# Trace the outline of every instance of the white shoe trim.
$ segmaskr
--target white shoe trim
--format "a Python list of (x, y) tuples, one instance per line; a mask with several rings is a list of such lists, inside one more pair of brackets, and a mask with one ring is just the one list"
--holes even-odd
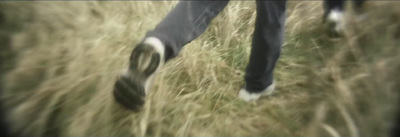
[(244, 88), (240, 90), (239, 95), (238, 95), (240, 99), (241, 99), (248, 102), (250, 101), (254, 101), (258, 99), (263, 96), (268, 96), (272, 94), (275, 89), (275, 82), (272, 83), (272, 84), (265, 89), (259, 93), (251, 93)]
[(162, 60), (164, 60), (165, 48), (165, 47), (160, 40), (161, 39), (159, 39), (155, 37), (149, 37), (145, 39), (143, 43), (153, 46), (157, 52), (159, 52), (160, 55)]
[(342, 11), (338, 10), (331, 10), (330, 13), (329, 13), (327, 18), (328, 22), (331, 22), (335, 24), (334, 30), (339, 33), (343, 30), (345, 29), (344, 22), (344, 15)]
[(161, 40), (155, 37), (149, 37), (145, 39), (143, 43), (150, 45), (148, 46), (153, 46), (155, 49), (160, 55), (160, 63), (157, 68), (155, 72), (147, 78), (147, 79), (144, 84), (145, 88), (145, 94), (148, 95), (151, 89), (155, 76), (164, 64), (164, 61), (165, 47), (162, 43)]
[(327, 19), (330, 21), (332, 21), (336, 22), (341, 21), (341, 20), (343, 17), (343, 13), (341, 11), (337, 10), (331, 10), (329, 14)]

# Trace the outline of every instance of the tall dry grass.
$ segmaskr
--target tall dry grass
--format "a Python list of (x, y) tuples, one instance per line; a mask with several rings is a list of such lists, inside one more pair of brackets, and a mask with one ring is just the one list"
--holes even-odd
[(114, 102), (111, 93), (116, 76), (126, 67), (130, 52), (143, 37), (147, 30), (152, 29), (168, 12), (178, 2), (146, 1), (102, 1), (44, 2), (0, 2), (1, 82), (3, 93), (1, 99), (5, 107), (8, 121), (12, 124), (13, 131), (22, 135), (47, 136), (234, 136), (386, 136), (393, 120), (399, 87), (399, 54), (400, 16), (398, 8), (399, 2), (367, 2), (369, 17), (362, 21), (355, 19), (353, 15), (349, 14), (345, 38), (332, 39), (326, 35), (321, 23), (322, 1), (289, 1), (288, 10), (286, 36), (282, 55), (278, 63), (275, 73), (278, 86), (276, 95), (250, 103), (238, 100), (236, 96), (243, 82), (244, 70), (247, 65), (255, 16), (255, 3), (251, 1), (232, 1), (226, 8), (212, 23), (206, 32), (183, 49), (179, 56), (166, 64), (157, 77), (153, 91), (146, 98), (146, 103), (143, 111), (139, 113), (132, 113), (124, 109)]

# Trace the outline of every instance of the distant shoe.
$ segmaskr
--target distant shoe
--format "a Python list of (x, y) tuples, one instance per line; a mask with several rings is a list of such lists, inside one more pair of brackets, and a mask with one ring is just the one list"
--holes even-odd
[(137, 111), (143, 106), (145, 97), (149, 91), (155, 76), (157, 72), (161, 67), (164, 63), (164, 46), (158, 38), (150, 37), (145, 39), (143, 43), (139, 44), (132, 52), (130, 58), (130, 62), (129, 66), (126, 71), (121, 74), (117, 80), (115, 84), (113, 94), (116, 101), (123, 106), (133, 111)]
[(248, 91), (244, 88), (241, 89), (239, 93), (238, 97), (243, 100), (248, 102), (250, 101), (254, 101), (258, 99), (263, 96), (268, 96), (272, 94), (275, 90), (275, 82), (272, 83), (272, 84), (262, 91), (258, 93), (252, 93)]
[(324, 19), (327, 26), (328, 32), (333, 35), (336, 36), (338, 36), (342, 34), (345, 28), (344, 28), (345, 26), (344, 15), (342, 11), (338, 10), (331, 10), (326, 16), (326, 18)]

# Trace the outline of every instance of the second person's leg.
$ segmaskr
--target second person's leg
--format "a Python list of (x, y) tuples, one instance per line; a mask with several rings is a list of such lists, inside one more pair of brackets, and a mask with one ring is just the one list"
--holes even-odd
[(344, 28), (344, 13), (343, 15), (344, 8), (344, 4), (345, 0), (324, 0), (324, 7), (323, 22), (326, 23), (327, 27), (328, 34), (335, 37), (336, 37), (343, 33), (342, 32)]
[(256, 1), (257, 7), (257, 14), (254, 33), (253, 36), (251, 53), (249, 63), (246, 70), (245, 78), (246, 84), (244, 88), (239, 92), (239, 97), (247, 101), (254, 100), (258, 99), (260, 96), (270, 94), (274, 90), (273, 75), (274, 69), (277, 61), (280, 56), (282, 43), (283, 43), (285, 22), (286, 16), (286, 0), (278, 1), (263, 1), (259, 0)]
[(324, 4), (323, 2), (324, 8), (324, 15), (323, 19), (326, 20), (326, 19), (332, 11), (336, 11), (343, 12), (344, 8), (344, 4), (345, 0), (324, 0)]

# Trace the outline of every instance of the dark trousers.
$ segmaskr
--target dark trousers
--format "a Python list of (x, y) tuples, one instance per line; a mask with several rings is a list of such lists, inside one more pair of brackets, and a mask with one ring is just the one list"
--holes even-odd
[[(251, 92), (259, 92), (273, 83), (273, 72), (277, 61), (280, 55), (283, 39), (286, 8), (286, 0), (275, 1), (256, 1), (257, 7), (257, 14), (255, 26), (255, 29), (252, 40), (252, 48), (249, 63), (246, 69), (245, 82), (246, 80), (246, 89)], [(173, 10), (169, 12), (167, 16), (158, 24), (154, 30), (150, 31), (146, 34), (146, 37), (156, 37), (160, 39), (166, 47), (166, 61), (178, 55), (178, 54), (182, 47), (196, 38), (206, 30), (211, 20), (215, 17), (222, 11), (229, 1), (180, 1)]]

